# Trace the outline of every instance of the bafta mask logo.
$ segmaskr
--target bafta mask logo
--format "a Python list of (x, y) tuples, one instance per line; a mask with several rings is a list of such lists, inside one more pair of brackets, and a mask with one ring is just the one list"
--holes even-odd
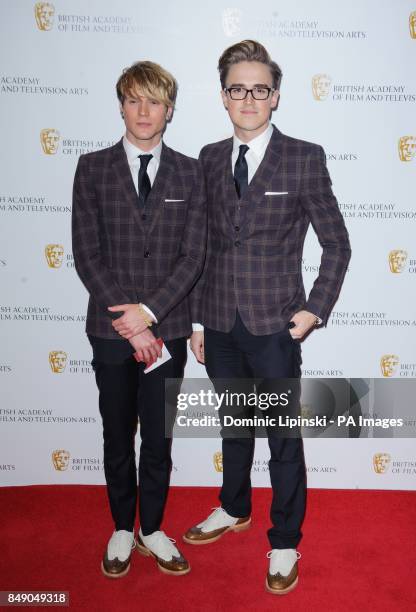
[(413, 160), (416, 156), (416, 136), (404, 136), (399, 138), (398, 145), (398, 149), (399, 157), (402, 162), (409, 162)]
[(396, 374), (400, 361), (398, 356), (393, 354), (386, 354), (381, 357), (380, 362), (381, 371), (383, 376), (388, 378), (392, 377)]
[(322, 101), (326, 99), (329, 94), (332, 81), (332, 79), (329, 75), (323, 74), (318, 74), (312, 77), (312, 91), (314, 99), (318, 101)]
[(48, 244), (45, 248), (45, 255), (47, 262), (48, 266), (55, 269), (60, 268), (63, 262), (64, 250), (63, 246), (58, 244)]
[(52, 460), (55, 470), (59, 471), (63, 471), (67, 470), (68, 466), (69, 466), (70, 454), (67, 450), (54, 450), (52, 453)]
[(39, 30), (44, 31), (48, 31), (52, 29), (54, 20), (54, 16), (55, 10), (54, 5), (48, 2), (39, 2), (35, 4), (34, 8), (36, 23)]
[(242, 14), (241, 10), (234, 8), (227, 8), (222, 11), (222, 25), (224, 33), (227, 37), (231, 37), (235, 36), (240, 33), (241, 29), (240, 23)]
[(411, 38), (416, 39), (416, 11), (413, 11), (409, 16), (409, 26), (410, 34)]
[(217, 472), (223, 472), (223, 456), (222, 452), (218, 451), (219, 452), (215, 452), (213, 457), (214, 467)]
[(50, 351), (49, 356), (49, 361), (51, 369), (53, 373), (63, 373), (66, 367), (67, 355), (64, 351)]
[(40, 139), (42, 147), (44, 153), (48, 155), (52, 155), (56, 154), (58, 149), (60, 137), (59, 131), (53, 128), (46, 128), (41, 130), (40, 135)]
[(373, 457), (373, 463), (374, 471), (378, 474), (384, 474), (387, 470), (391, 461), (391, 457), (389, 453), (376, 453)]
[(396, 249), (389, 252), (389, 257), (388, 255), (390, 271), (396, 274), (402, 273), (405, 268), (406, 263), (407, 259), (407, 252), (400, 249)]

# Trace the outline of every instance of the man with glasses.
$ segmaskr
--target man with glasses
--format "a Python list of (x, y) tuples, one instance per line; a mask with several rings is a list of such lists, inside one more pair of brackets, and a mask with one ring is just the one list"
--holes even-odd
[[(274, 380), (300, 377), (301, 352), (300, 340), (317, 325), (325, 325), (341, 287), (350, 255), (348, 234), (332, 190), (322, 147), (286, 136), (270, 123), (271, 112), (278, 106), (281, 70), (261, 44), (248, 39), (232, 46), (223, 53), (219, 61), (222, 100), (234, 127), (234, 137), (202, 148), (200, 157), (207, 187), (208, 215), (208, 246), (204, 271), (191, 296), (194, 326), (191, 347), (199, 362), (205, 363), (210, 379), (256, 378)], [(275, 429), (268, 427), (267, 432), (271, 456), (269, 465), (273, 497), (271, 512), (272, 527), (268, 532), (271, 547), (266, 589), (273, 594), (284, 594), (293, 589), (298, 581), (297, 560), (301, 555), (295, 550), (300, 541), (306, 501), (306, 479), (302, 440), (298, 437), (281, 437)], [(250, 473), (254, 449), (254, 437), (228, 438), (223, 435), (223, 484), (220, 496), (221, 506), (185, 534), (184, 541), (199, 545), (214, 542), (229, 531), (240, 531), (250, 527), (251, 501)], [(323, 249), (319, 274), (307, 299), (302, 279), (302, 254), (305, 235), (311, 222)]]

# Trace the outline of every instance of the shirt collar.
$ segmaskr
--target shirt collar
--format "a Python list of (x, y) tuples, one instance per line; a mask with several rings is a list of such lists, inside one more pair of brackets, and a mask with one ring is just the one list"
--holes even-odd
[(264, 153), (271, 138), (273, 131), (273, 127), (270, 122), (265, 131), (247, 143), (242, 142), (234, 133), (233, 140), (233, 153), (238, 153), (239, 146), (246, 143), (250, 150), (254, 153), (256, 157), (261, 157)]
[(144, 151), (130, 142), (124, 134), (123, 139), (123, 146), (127, 156), (128, 162), (130, 165), (140, 155), (147, 154), (151, 154), (155, 158), (158, 163), (160, 163), (161, 152), (162, 150), (162, 138), (159, 142), (154, 148), (149, 151)]

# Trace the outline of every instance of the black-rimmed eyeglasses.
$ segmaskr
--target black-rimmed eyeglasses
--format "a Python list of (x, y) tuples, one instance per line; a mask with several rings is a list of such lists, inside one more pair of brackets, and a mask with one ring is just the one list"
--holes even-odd
[(260, 87), (258, 86), (251, 89), (248, 89), (244, 87), (237, 86), (237, 87), (224, 88), (224, 92), (229, 94), (230, 98), (234, 100), (244, 100), (250, 92), (254, 100), (265, 100), (269, 97), (270, 93), (275, 91), (275, 88), (265, 87)]

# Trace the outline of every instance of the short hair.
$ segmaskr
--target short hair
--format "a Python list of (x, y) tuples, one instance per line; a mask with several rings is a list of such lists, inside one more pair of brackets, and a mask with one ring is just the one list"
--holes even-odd
[(178, 87), (175, 78), (166, 70), (158, 64), (150, 61), (139, 61), (124, 69), (122, 74), (117, 81), (116, 87), (117, 97), (122, 105), (126, 96), (137, 94), (139, 90), (143, 94), (155, 99), (169, 107), (173, 107), (175, 103)]
[(272, 60), (268, 52), (264, 46), (258, 42), (253, 40), (244, 40), (227, 48), (222, 54), (219, 60), (218, 67), (220, 75), (221, 85), (223, 89), (226, 87), (226, 80), (229, 69), (232, 65), (245, 61), (252, 62), (256, 61), (264, 64), (269, 67), (271, 74), (274, 88), (279, 90), (282, 77), (282, 71), (278, 64)]

